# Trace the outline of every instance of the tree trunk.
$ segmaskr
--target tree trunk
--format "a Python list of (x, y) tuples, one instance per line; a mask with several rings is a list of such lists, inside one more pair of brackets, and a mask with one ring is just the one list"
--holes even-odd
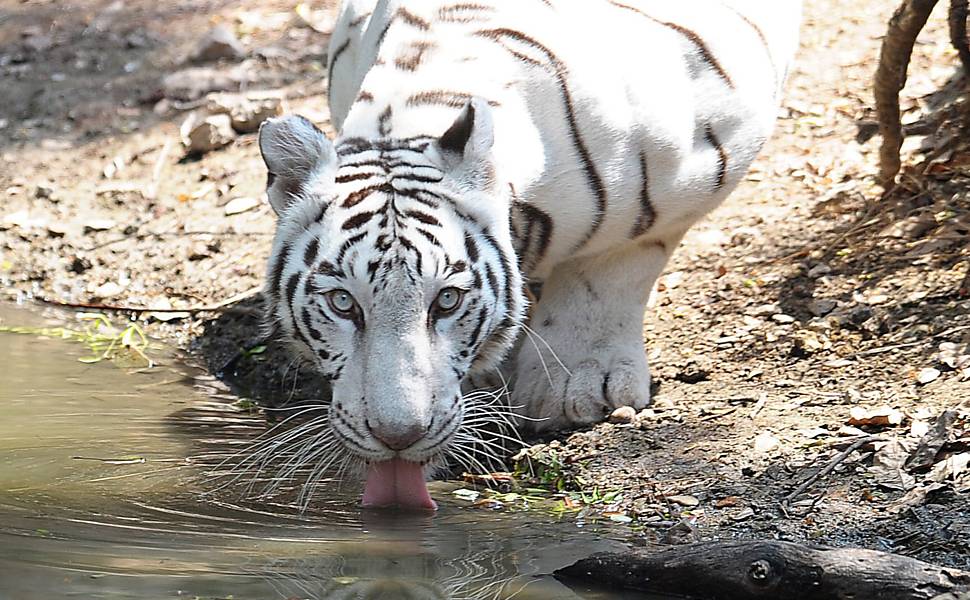
[(899, 154), (903, 139), (900, 119), (899, 92), (905, 85), (909, 62), (916, 38), (925, 24), (938, 0), (904, 0), (890, 20), (887, 33), (883, 41), (880, 53), (880, 58), (874, 81), (874, 91), (880, 131), (883, 137), (880, 152), (880, 176), (884, 186), (889, 187), (900, 169), (900, 159)]
[(684, 596), (698, 600), (757, 600), (761, 599), (810, 600), (931, 600), (952, 592), (957, 599), (970, 590), (970, 572), (936, 566), (903, 556), (863, 549), (825, 549), (778, 541), (731, 541), (674, 546), (653, 554), (595, 554), (555, 573), (557, 578), (583, 580), (651, 593)]

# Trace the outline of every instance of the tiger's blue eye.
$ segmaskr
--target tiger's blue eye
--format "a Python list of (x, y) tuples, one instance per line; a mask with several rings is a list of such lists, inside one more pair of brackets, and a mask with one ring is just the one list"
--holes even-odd
[(441, 313), (447, 313), (452, 312), (457, 309), (460, 305), (464, 295), (463, 291), (456, 288), (451, 287), (441, 290), (435, 301), (435, 308)]
[(343, 315), (348, 315), (353, 313), (357, 305), (352, 295), (345, 290), (339, 289), (328, 292), (326, 296), (328, 303), (333, 310)]

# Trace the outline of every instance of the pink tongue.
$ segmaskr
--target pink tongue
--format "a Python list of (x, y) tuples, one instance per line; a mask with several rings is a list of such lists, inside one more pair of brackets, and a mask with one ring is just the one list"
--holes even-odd
[(404, 508), (436, 510), (437, 506), (428, 492), (422, 468), (419, 464), (396, 458), (385, 462), (373, 463), (369, 466), (362, 502), (365, 507), (382, 507), (395, 505)]

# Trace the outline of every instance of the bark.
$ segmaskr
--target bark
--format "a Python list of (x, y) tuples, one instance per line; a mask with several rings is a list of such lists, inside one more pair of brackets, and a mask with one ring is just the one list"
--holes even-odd
[(957, 52), (964, 71), (964, 77), (970, 76), (970, 45), (968, 45), (967, 32), (968, 4), (968, 0), (951, 0), (948, 17), (950, 40)]
[(899, 93), (905, 84), (911, 55), (916, 38), (922, 29), (938, 0), (904, 0), (890, 20), (887, 33), (883, 41), (874, 83), (874, 92), (882, 142), (880, 153), (880, 176), (884, 185), (889, 188), (900, 169), (900, 159), (899, 154), (903, 139), (900, 117)]
[(583, 580), (656, 594), (667, 594), (701, 600), (758, 600), (763, 599), (810, 600), (931, 600), (945, 594), (954, 594), (957, 598), (970, 591), (970, 572), (936, 566), (903, 556), (863, 549), (825, 549), (778, 541), (730, 541), (675, 546), (652, 554), (597, 554), (556, 572), (556, 577), (565, 580)]

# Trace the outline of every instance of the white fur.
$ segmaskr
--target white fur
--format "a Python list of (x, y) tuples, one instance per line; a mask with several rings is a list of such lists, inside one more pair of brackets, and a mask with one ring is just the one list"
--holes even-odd
[[(648, 293), (686, 229), (722, 201), (739, 182), (770, 133), (787, 69), (797, 44), (801, 2), (794, 0), (684, 0), (676, 3), (663, 0), (550, 0), (488, 1), (487, 20), (470, 23), (441, 22), (436, 11), (456, 3), (438, 0), (354, 0), (345, 4), (330, 51), (349, 40), (345, 54), (337, 58), (331, 90), (332, 117), (342, 136), (375, 137), (380, 114), (391, 107), (391, 137), (441, 134), (454, 119), (457, 109), (440, 106), (407, 106), (407, 97), (424, 90), (453, 90), (493, 101), (494, 138), (493, 158), (498, 191), (514, 190), (519, 199), (551, 215), (554, 227), (547, 253), (526, 277), (545, 286), (530, 323), (541, 340), (523, 340), (514, 363), (514, 398), (527, 416), (542, 419), (540, 430), (593, 422), (618, 405), (644, 406), (649, 400), (649, 380), (640, 325)], [(571, 134), (561, 83), (567, 88), (575, 122), (606, 192), (607, 206), (597, 231), (587, 240), (597, 201)], [(629, 230), (641, 214), (641, 152), (647, 161), (649, 196), (657, 218), (650, 229), (632, 241)], [(558, 59), (558, 72), (543, 49), (506, 35), (498, 42), (472, 33), (483, 29), (519, 31), (541, 44)], [(417, 43), (434, 44), (414, 73), (391, 65)], [(692, 31), (731, 80), (727, 83), (684, 29)], [(400, 9), (432, 25), (429, 30), (401, 22)], [(728, 157), (718, 186), (722, 156), (710, 142), (712, 134)], [(351, 30), (346, 24), (366, 13), (373, 15)], [(374, 101), (353, 101), (364, 90)]]
[[(308, 319), (320, 341), (301, 346), (322, 371), (335, 378), (330, 427), (358, 456), (377, 461), (396, 456), (420, 462), (434, 459), (451, 439), (459, 439), (463, 415), (472, 425), (488, 411), (459, 396), (460, 375), (493, 370), (511, 341), (511, 333), (522, 317), (521, 281), (542, 284), (541, 296), (531, 315), (532, 332), (518, 340), (511, 362), (513, 405), (540, 430), (593, 423), (618, 406), (644, 407), (649, 401), (650, 378), (643, 347), (642, 320), (648, 293), (687, 228), (723, 200), (738, 183), (770, 133), (788, 65), (796, 45), (801, 3), (796, 0), (615, 0), (477, 0), (351, 0), (345, 3), (330, 43), (331, 113), (342, 142), (442, 138), (421, 150), (361, 151), (353, 156), (384, 160), (399, 152), (404, 171), (398, 179), (385, 168), (369, 185), (377, 191), (349, 207), (341, 202), (368, 184), (369, 173), (357, 173), (318, 132), (295, 120), (272, 121), (259, 138), (268, 167), (283, 181), (270, 187), (270, 197), (281, 216), (266, 288), (279, 300), (287, 281), (292, 302), (277, 302), (272, 316), (285, 333), (298, 338), (301, 319)], [(379, 229), (347, 227), (348, 219), (378, 212), (393, 197), (397, 215), (428, 208), (388, 189), (413, 183), (421, 173), (440, 173), (441, 182), (426, 184), (451, 198), (436, 211), (438, 243), (429, 246), (413, 235), (421, 255), (441, 268), (448, 256), (467, 258), (464, 228), (472, 217), (492, 272), (501, 267), (512, 296), (472, 289), (467, 293), (489, 309), (484, 322), (496, 339), (481, 356), (458, 356), (470, 323), (445, 319), (432, 326), (428, 316), (437, 293), (448, 285), (470, 286), (470, 273), (413, 277), (401, 272), (386, 273), (377, 288), (361, 279), (374, 256)], [(547, 248), (521, 271), (500, 261), (527, 235), (542, 230), (526, 217), (539, 213), (552, 223)], [(366, 315), (366, 328), (336, 317), (321, 298), (323, 290), (348, 289)], [(335, 256), (356, 269), (357, 279), (314, 275), (322, 259)], [(441, 16), (457, 3), (486, 6), (459, 19)], [(341, 255), (349, 231), (364, 231), (364, 241)], [(423, 430), (426, 434), (407, 449), (395, 450), (393, 440), (410, 440)], [(386, 253), (413, 261), (414, 250), (396, 246)], [(445, 131), (460, 131), (461, 149), (449, 148)], [(421, 101), (430, 93), (453, 95), (451, 103)], [(339, 357), (318, 357), (321, 348)]]

